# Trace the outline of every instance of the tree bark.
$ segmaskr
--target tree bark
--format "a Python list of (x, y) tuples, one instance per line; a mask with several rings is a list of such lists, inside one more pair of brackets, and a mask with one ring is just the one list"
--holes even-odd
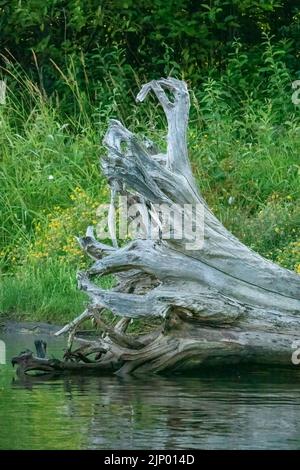
[[(22, 370), (67, 371), (104, 371), (126, 373), (185, 371), (199, 367), (241, 363), (291, 365), (292, 348), (300, 325), (300, 277), (295, 273), (279, 266), (264, 258), (244, 245), (225, 228), (209, 209), (198, 189), (189, 164), (186, 136), (190, 101), (186, 83), (171, 78), (152, 81), (143, 86), (136, 101), (144, 101), (150, 91), (154, 93), (164, 110), (168, 125), (166, 154), (158, 153), (150, 142), (142, 142), (119, 122), (112, 119), (104, 139), (108, 154), (100, 162), (110, 185), (112, 194), (109, 223), (113, 246), (104, 245), (95, 239), (92, 228), (88, 228), (86, 236), (78, 239), (81, 247), (95, 262), (86, 272), (77, 274), (79, 287), (90, 297), (90, 304), (83, 314), (56, 334), (69, 333), (68, 352), (64, 361), (41, 359), (27, 354), (26, 360), (14, 358)], [(204, 244), (199, 248), (192, 246), (189, 237), (176, 238), (173, 223), (170, 238), (165, 238), (165, 227), (157, 208), (157, 203), (175, 209), (174, 221), (181, 221), (185, 206), (202, 206), (204, 217)], [(141, 216), (147, 235), (119, 248), (113, 219), (117, 193), (128, 197), (128, 201), (139, 204)], [(102, 337), (72, 352), (72, 344), (78, 324), (92, 317), (102, 332)], [(135, 337), (125, 333), (131, 319), (147, 318), (161, 318), (161, 325), (149, 334)], [(93, 282), (94, 278), (114, 274), (118, 281), (116, 287), (108, 291), (100, 288)], [(114, 328), (104, 323), (102, 313), (107, 310), (121, 318)], [(159, 236), (155, 239), (146, 231), (150, 220), (158, 228)], [(192, 209), (190, 216), (196, 225), (195, 214)]]

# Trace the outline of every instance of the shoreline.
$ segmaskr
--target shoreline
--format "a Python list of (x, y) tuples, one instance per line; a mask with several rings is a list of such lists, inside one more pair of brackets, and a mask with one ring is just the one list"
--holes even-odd
[(0, 332), (6, 334), (41, 334), (52, 335), (62, 327), (62, 325), (51, 324), (46, 322), (23, 321), (11, 320), (4, 319), (0, 321)]

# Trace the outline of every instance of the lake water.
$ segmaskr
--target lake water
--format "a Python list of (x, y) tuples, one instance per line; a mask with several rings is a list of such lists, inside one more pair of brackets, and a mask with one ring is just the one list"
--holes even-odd
[[(160, 377), (134, 378), (75, 376), (53, 379), (47, 377), (19, 379), (10, 364), (10, 358), (26, 348), (32, 349), (34, 337), (26, 334), (4, 336), (0, 334), (0, 339), (5, 341), (7, 349), (7, 365), (0, 365), (0, 449), (295, 449), (300, 449), (300, 369), (287, 371), (274, 369), (262, 371), (249, 370), (209, 371), (195, 377)], [(49, 352), (58, 355), (64, 346), (64, 340), (48, 338)]]

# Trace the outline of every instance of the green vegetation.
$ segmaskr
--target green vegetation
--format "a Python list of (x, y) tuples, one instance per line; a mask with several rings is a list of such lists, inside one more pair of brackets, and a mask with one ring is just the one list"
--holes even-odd
[(191, 6), (193, 2), (153, 1), (143, 1), (137, 6), (131, 1), (108, 2), (72, 0), (63, 2), (58, 0), (19, 2), (0, 2), (1, 39), (7, 50), (2, 59), (1, 78), (7, 81), (6, 103), (0, 106), (0, 200), (1, 204), (0, 223), (0, 315), (10, 314), (21, 318), (62, 322), (84, 309), (85, 295), (76, 290), (76, 271), (89, 262), (80, 252), (75, 237), (84, 233), (86, 226), (97, 224), (96, 207), (109, 199), (107, 185), (99, 171), (100, 144), (109, 118), (116, 117), (137, 133), (148, 136), (163, 145), (165, 122), (155, 101), (147, 105), (135, 106), (134, 97), (141, 83), (157, 76), (170, 74), (188, 81), (191, 91), (192, 104), (189, 137), (190, 157), (199, 185), (211, 208), (227, 227), (244, 242), (265, 256), (290, 269), (300, 272), (300, 109), (291, 102), (292, 82), (297, 79), (297, 51), (300, 10), (290, 1), (237, 2), (216, 0), (207, 5)]

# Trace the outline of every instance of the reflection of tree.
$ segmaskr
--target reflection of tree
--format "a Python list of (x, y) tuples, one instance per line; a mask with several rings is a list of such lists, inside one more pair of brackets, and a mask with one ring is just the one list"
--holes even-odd
[[(299, 373), (269, 369), (260, 373), (247, 370), (206, 373), (198, 377), (154, 377), (147, 379), (136, 378), (72, 376), (50, 381), (46, 378), (19, 379), (13, 383), (12, 390), (22, 393), (23, 401), (17, 402), (15, 411), (22, 419), (23, 425), (17, 429), (26, 434), (30, 430), (27, 445), (33, 444), (36, 448), (85, 448), (123, 449), (140, 448), (153, 449), (232, 448), (259, 447), (285, 447), (299, 448), (299, 408), (297, 404), (300, 393)], [(0, 413), (1, 422), (7, 422), (8, 416), (4, 417), (2, 407)], [(28, 380), (31, 381), (32, 390), (28, 391)]]
[[(271, 430), (274, 424), (274, 399), (276, 403), (276, 420), (286, 421), (288, 414), (291, 424), (291, 439), (297, 442), (297, 419), (293, 414), (292, 407), (287, 409), (284, 402), (280, 405), (281, 400), (290, 394), (285, 385), (280, 385), (280, 381), (272, 380), (272, 376), (260, 377), (261, 382), (257, 382), (258, 376), (253, 382), (246, 377), (233, 376), (230, 380), (221, 380), (217, 376), (210, 378), (163, 379), (157, 378), (144, 381), (128, 380), (118, 383), (105, 380), (102, 384), (101, 398), (94, 408), (95, 415), (90, 423), (88, 447), (127, 448), (131, 447), (185, 449), (191, 448), (246, 447), (255, 439), (258, 445), (263, 445), (266, 440), (272, 441), (272, 432), (264, 436), (264, 429)], [(108, 402), (104, 411), (100, 409), (101, 400), (105, 397)], [(256, 439), (256, 434), (263, 436), (262, 442)], [(288, 400), (293, 400), (294, 391)], [(279, 392), (279, 400), (275, 398)], [(295, 391), (299, 392), (299, 385)]]

